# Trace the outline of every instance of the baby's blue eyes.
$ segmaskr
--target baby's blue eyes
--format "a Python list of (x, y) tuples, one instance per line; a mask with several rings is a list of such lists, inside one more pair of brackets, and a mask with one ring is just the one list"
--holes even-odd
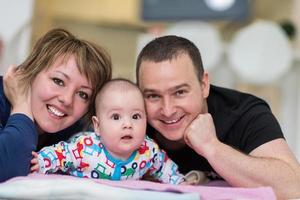
[(113, 114), (111, 118), (114, 120), (119, 120), (120, 118), (121, 117), (117, 114)]
[[(118, 114), (113, 114), (111, 117), (111, 119), (116, 120), (120, 120), (121, 118), (122, 117)], [(134, 114), (134, 116), (133, 114), (131, 118), (135, 120), (141, 119), (142, 118), (141, 114)]]
[(132, 117), (132, 119), (138, 120), (136, 119), (141, 119), (141, 115), (139, 114), (134, 114)]

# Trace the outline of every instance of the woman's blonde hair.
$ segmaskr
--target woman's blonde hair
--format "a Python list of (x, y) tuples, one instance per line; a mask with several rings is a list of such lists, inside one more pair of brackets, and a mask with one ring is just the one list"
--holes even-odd
[(91, 82), (93, 89), (92, 95), (87, 115), (89, 117), (95, 114), (94, 104), (95, 96), (105, 82), (111, 79), (112, 73), (111, 59), (108, 53), (101, 47), (91, 42), (77, 38), (72, 34), (66, 30), (62, 29), (53, 29), (48, 32), (38, 40), (30, 54), (24, 62), (19, 66), (20, 70), (21, 83), (25, 91), (28, 91), (32, 82), (37, 75), (39, 73), (43, 70), (47, 69), (59, 58), (63, 58), (64, 62), (71, 56), (75, 56), (77, 66), (79, 71)]

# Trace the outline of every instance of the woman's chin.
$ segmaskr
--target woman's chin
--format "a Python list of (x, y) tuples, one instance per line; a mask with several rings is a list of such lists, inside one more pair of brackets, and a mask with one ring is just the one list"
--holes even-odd
[(56, 128), (52, 126), (53, 127), (45, 126), (38, 126), (38, 132), (39, 134), (48, 133), (55, 133), (60, 131), (64, 129), (61, 128)]

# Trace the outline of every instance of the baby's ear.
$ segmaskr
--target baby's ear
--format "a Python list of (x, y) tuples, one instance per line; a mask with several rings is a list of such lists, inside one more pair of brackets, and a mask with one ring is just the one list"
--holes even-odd
[(96, 132), (98, 136), (100, 132), (100, 128), (99, 125), (100, 127), (99, 118), (98, 120), (97, 116), (92, 116), (93, 127), (95, 132)]

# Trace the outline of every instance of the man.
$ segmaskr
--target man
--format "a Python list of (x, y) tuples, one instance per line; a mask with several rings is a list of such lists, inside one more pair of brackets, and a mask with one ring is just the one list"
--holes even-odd
[(175, 36), (163, 36), (152, 41), (146, 45), (138, 56), (136, 74), (137, 82), (143, 93), (146, 105), (149, 124), (154, 128), (152, 136), (178, 165), (181, 172), (186, 173), (191, 170), (203, 170), (212, 178), (221, 177), (233, 186), (242, 187), (272, 186), (278, 198), (293, 198), (300, 197), (300, 168), (298, 162), (288, 146), (278, 123), (266, 102), (252, 95), (210, 85), (208, 74), (203, 69), (200, 53), (196, 46), (187, 39)]

